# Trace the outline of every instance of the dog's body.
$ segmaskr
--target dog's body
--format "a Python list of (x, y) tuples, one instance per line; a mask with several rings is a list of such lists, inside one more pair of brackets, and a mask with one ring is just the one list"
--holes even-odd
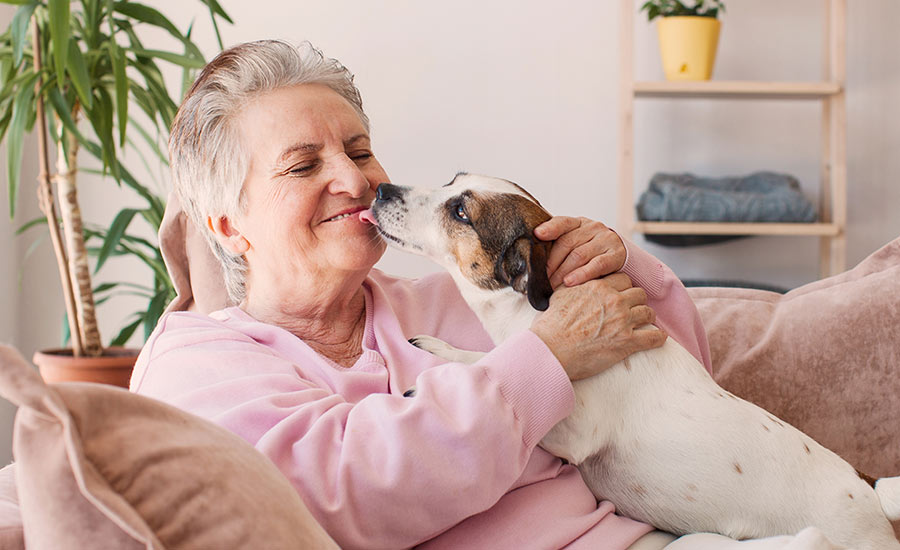
[[(675, 534), (714, 532), (740, 539), (795, 533), (808, 526), (817, 526), (835, 543), (862, 550), (900, 550), (884, 510), (894, 519), (900, 515), (900, 478), (880, 480), (877, 494), (851, 466), (801, 432), (719, 387), (696, 358), (670, 338), (662, 348), (641, 352), (591, 378), (575, 382), (576, 404), (574, 412), (550, 431), (540, 446), (576, 465), (596, 497), (615, 502), (619, 512)], [(430, 257), (449, 270), (465, 298), (497, 345), (512, 334), (530, 327), (539, 309), (546, 309), (551, 291), (545, 269), (547, 245), (535, 242), (530, 232), (549, 216), (530, 195), (505, 180), (462, 174), (442, 189), (418, 190), (383, 185), (372, 211), (382, 234), (401, 247)], [(415, 344), (452, 361), (474, 362), (482, 354), (456, 349), (427, 335), (415, 338)]]

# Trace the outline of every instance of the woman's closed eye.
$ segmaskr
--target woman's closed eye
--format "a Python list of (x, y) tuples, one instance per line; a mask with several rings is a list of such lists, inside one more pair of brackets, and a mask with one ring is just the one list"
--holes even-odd
[(355, 151), (357, 152), (352, 152), (347, 155), (353, 160), (353, 161), (357, 163), (361, 163), (366, 161), (370, 159), (375, 155), (370, 151)]
[(288, 169), (286, 173), (291, 175), (298, 176), (305, 176), (310, 174), (314, 172), (318, 166), (318, 162), (314, 162), (310, 163), (304, 163), (296, 165)]

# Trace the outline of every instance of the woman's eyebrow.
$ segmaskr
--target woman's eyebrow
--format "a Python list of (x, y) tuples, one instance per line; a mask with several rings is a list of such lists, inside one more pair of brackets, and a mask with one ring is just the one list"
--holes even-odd
[(307, 143), (298, 143), (289, 146), (280, 154), (277, 160), (279, 164), (287, 161), (291, 155), (298, 152), (302, 152), (304, 153), (320, 151), (324, 146), (323, 144)]
[(343, 141), (343, 144), (345, 148), (351, 147), (357, 144), (362, 141), (367, 141), (370, 139), (368, 133), (361, 133), (354, 136)]

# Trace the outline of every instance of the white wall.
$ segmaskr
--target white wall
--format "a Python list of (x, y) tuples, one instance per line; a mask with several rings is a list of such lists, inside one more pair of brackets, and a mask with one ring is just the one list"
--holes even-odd
[[(588, 216), (612, 223), (615, 217), (618, 77), (618, 1), (463, 0), (452, 2), (334, 0), (299, 4), (285, 0), (220, 0), (238, 24), (221, 28), (226, 45), (260, 38), (308, 39), (355, 71), (372, 122), (375, 150), (396, 184), (442, 185), (458, 170), (488, 173), (517, 181), (533, 192), (553, 213)], [(786, 170), (798, 176), (812, 198), (819, 175), (819, 107), (814, 103), (639, 100), (635, 118), (637, 182), (646, 181), (655, 170), (689, 170), (708, 175), (738, 174), (758, 169)], [(850, 266), (900, 234), (900, 181), (900, 101), (900, 41), (894, 27), (900, 16), (900, 4), (894, 0), (849, 1), (848, 99), (849, 259)], [(818, 80), (821, 66), (821, 0), (730, 0), (725, 16), (715, 77), (723, 79)], [(694, 249), (647, 247), (685, 277), (740, 279), (796, 287), (817, 277), (817, 240), (774, 236)], [(57, 343), (62, 309), (49, 246), (42, 246), (25, 265), (25, 282), (18, 292), (12, 285), (31, 238), (12, 243), (0, 232), (0, 269), (0, 288), (6, 307), (0, 317), (0, 327), (26, 354)], [(210, 57), (217, 48), (204, 8), (199, 1), (157, 0), (151, 3), (183, 28), (196, 17), (194, 36)], [(110, 183), (85, 180), (81, 197), (87, 218), (107, 222), (121, 204), (139, 204), (126, 192), (114, 194)], [(636, 76), (641, 79), (661, 78), (654, 31), (640, 15), (636, 19)], [(436, 268), (423, 261), (391, 251), (381, 264), (390, 271), (413, 276)], [(120, 303), (100, 310), (103, 331), (109, 338), (133, 305)], [(124, 277), (148, 277), (129, 263), (109, 266)], [(177, 48), (165, 35), (151, 33), (153, 46)], [(8, 21), (13, 9), (2, 5), (0, 22)], [(23, 191), (21, 205), (34, 195)], [(144, 173), (139, 163), (132, 163), (135, 173)]]

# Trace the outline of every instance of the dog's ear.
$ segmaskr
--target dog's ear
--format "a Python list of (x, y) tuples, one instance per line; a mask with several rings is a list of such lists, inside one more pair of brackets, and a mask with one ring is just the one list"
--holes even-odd
[(531, 250), (528, 267), (528, 277), (526, 287), (526, 293), (530, 303), (535, 309), (542, 311), (546, 310), (549, 306), (549, 301), (553, 291), (547, 271), (547, 262), (551, 246), (551, 242), (538, 241), (533, 237), (531, 237)]
[(549, 307), (549, 300), (553, 291), (547, 274), (546, 265), (551, 243), (536, 240), (533, 236), (521, 236), (512, 243), (504, 252), (496, 265), (498, 279), (506, 283), (518, 292), (526, 294), (531, 305), (536, 309), (542, 311)]

